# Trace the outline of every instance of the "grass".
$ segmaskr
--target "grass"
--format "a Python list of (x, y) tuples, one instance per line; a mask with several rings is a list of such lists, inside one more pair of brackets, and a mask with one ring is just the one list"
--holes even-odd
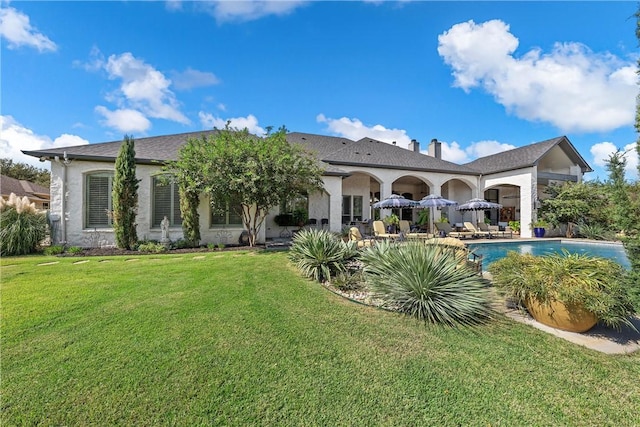
[(503, 320), (461, 331), (426, 327), (421, 323), (395, 314), (348, 302), (296, 274), (283, 253), (230, 252), (198, 254), (141, 256), (137, 258), (61, 258), (36, 256), (0, 259), (2, 287), (2, 383), (2, 425), (281, 425), (458, 425), (527, 426), (532, 425), (637, 426), (640, 401), (640, 354), (608, 356), (571, 344), (527, 326)]

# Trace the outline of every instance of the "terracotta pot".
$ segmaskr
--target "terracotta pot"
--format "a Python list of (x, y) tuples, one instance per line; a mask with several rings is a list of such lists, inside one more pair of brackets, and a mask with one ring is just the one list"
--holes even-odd
[(543, 324), (548, 326), (566, 331), (579, 333), (588, 331), (597, 323), (597, 319), (595, 315), (580, 305), (571, 304), (567, 305), (558, 301), (552, 301), (549, 305), (541, 304), (537, 299), (526, 299), (525, 304), (526, 308), (534, 319)]

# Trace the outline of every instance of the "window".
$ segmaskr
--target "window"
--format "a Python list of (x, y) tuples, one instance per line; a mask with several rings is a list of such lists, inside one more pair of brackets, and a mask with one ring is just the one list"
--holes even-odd
[(242, 213), (241, 206), (238, 204), (230, 208), (229, 207), (223, 212), (218, 211), (211, 209), (211, 227), (238, 226), (243, 226), (241, 211)]
[(113, 173), (108, 172), (106, 173), (98, 173), (86, 175), (85, 180), (85, 228), (97, 228), (112, 227), (112, 219), (110, 214), (112, 210), (112, 185)]
[(353, 221), (362, 221), (363, 215), (363, 196), (343, 196), (342, 207), (342, 224), (348, 224)]
[(160, 227), (161, 222), (165, 216), (168, 218), (170, 226), (180, 226), (182, 222), (180, 207), (180, 202), (178, 185), (174, 182), (168, 182), (160, 177), (153, 177), (152, 182), (152, 227)]

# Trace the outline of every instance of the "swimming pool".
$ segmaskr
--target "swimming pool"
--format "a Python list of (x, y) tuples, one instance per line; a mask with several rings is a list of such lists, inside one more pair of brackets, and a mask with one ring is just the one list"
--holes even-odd
[(483, 270), (487, 270), (488, 267), (492, 262), (505, 257), (508, 251), (515, 251), (522, 254), (529, 253), (536, 256), (552, 253), (561, 253), (563, 248), (572, 253), (586, 254), (611, 259), (619, 263), (626, 268), (630, 268), (630, 264), (627, 258), (623, 246), (619, 244), (605, 243), (592, 243), (579, 241), (557, 240), (550, 241), (544, 240), (538, 241), (530, 241), (490, 243), (471, 243), (467, 246), (475, 253), (483, 256)]

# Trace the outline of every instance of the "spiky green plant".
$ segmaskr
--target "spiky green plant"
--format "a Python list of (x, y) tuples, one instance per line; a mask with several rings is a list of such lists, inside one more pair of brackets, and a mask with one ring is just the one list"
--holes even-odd
[(487, 288), (488, 282), (467, 266), (467, 249), (410, 241), (402, 244), (397, 244), (382, 242), (364, 251), (361, 258), (367, 283), (374, 296), (384, 301), (384, 306), (412, 316), (427, 323), (451, 326), (473, 325), (481, 323), (491, 317)]
[(4, 256), (18, 255), (22, 255), (34, 252), (40, 243), (46, 237), (46, 231), (47, 223), (45, 214), (37, 211), (34, 204), (29, 201), (26, 196), (21, 199), (12, 192), (7, 202), (0, 197), (0, 254)]
[(332, 276), (346, 271), (346, 263), (358, 255), (357, 247), (351, 242), (344, 242), (332, 233), (324, 230), (317, 230), (311, 229), (299, 231), (294, 237), (292, 245), (289, 252), (289, 258), (304, 276), (308, 277), (320, 282), (328, 281)]
[(572, 254), (564, 250), (563, 253), (556, 253), (537, 257), (527, 254), (523, 255), (515, 252), (509, 252), (506, 257), (491, 264), (489, 270), (493, 277), (492, 281), (498, 290), (522, 304), (529, 298), (535, 298), (543, 304), (558, 301), (567, 304), (581, 305), (606, 325), (617, 328), (623, 325), (633, 326), (628, 317), (634, 313), (634, 307), (625, 288), (626, 279), (628, 274), (623, 267), (611, 260), (584, 254)]

